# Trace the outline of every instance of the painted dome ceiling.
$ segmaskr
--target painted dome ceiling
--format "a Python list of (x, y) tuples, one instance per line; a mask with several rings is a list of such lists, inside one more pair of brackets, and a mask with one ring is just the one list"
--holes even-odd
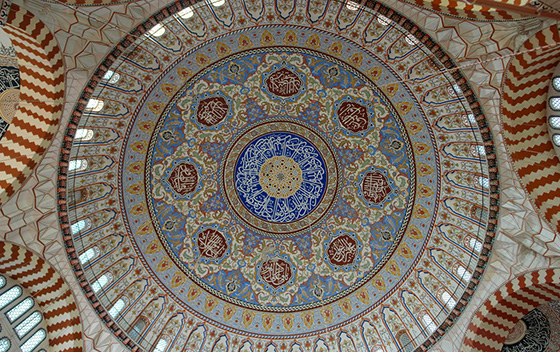
[(120, 43), (102, 64), (84, 92), (68, 128), (61, 158), (59, 205), (68, 253), (81, 287), (107, 326), (128, 346), (150, 351), (164, 338), (170, 350), (300, 351), (394, 351), (431, 345), (462, 312), (483, 273), (495, 231), (498, 186), (493, 141), (471, 87), (438, 45), (405, 17), (378, 3), (369, 7), (336, 2), (248, 1), (215, 2), (211, 5), (202, 4), (180, 8), (176, 4), (162, 10)]

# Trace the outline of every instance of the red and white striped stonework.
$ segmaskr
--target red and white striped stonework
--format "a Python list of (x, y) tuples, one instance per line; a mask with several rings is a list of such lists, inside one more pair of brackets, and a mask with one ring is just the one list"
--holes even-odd
[(510, 331), (521, 318), (534, 309), (547, 302), (560, 299), (560, 269), (545, 269), (524, 274), (508, 282), (493, 294), (479, 309), (472, 320), (465, 337), (462, 352), (500, 352), (504, 342)]
[(525, 43), (519, 51), (527, 53), (516, 56), (511, 62), (504, 81), (503, 92), (502, 110), (504, 131), (504, 137), (516, 170), (531, 199), (542, 214), (560, 232), (560, 165), (560, 161), (553, 148), (549, 135), (547, 125), (547, 98), (550, 80), (554, 71), (560, 60), (560, 44), (549, 48), (546, 43), (560, 43), (560, 35), (557, 26), (553, 26), (539, 32)]
[(35, 299), (42, 310), (47, 327), (49, 343), (49, 352), (74, 352), (82, 351), (83, 346), (82, 333), (82, 327), (78, 309), (71, 291), (66, 283), (58, 273), (44, 260), (30, 251), (19, 246), (4, 242), (0, 242), (0, 273), (7, 276), (16, 281), (26, 289)]
[(26, 180), (40, 160), (49, 145), (57, 129), (63, 106), (64, 84), (64, 70), (62, 58), (55, 38), (45, 25), (30, 12), (12, 3), (7, 25), (2, 28), (8, 34), (17, 53), (21, 82), (19, 107), (10, 125), (0, 143), (0, 205), (12, 196)]

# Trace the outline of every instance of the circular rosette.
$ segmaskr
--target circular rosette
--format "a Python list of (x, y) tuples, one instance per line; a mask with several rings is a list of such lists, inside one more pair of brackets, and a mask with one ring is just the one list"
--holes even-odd
[(154, 182), (153, 189), (154, 198), (158, 200), (162, 198), (175, 201), (186, 200), (190, 200), (196, 192), (200, 191), (203, 187), (202, 180), (202, 167), (189, 157), (177, 159), (171, 158), (166, 159), (154, 167), (152, 172), (155, 179), (161, 182)]
[(367, 171), (363, 172), (359, 175), (358, 183), (359, 187), (358, 195), (362, 201), (370, 207), (380, 209), (384, 208), (386, 204), (392, 201), (397, 195), (399, 191), (394, 182), (388, 175), (388, 173), (386, 169), (381, 170), (371, 167)]
[(187, 96), (180, 102), (184, 108), (188, 100), (192, 99), (192, 104), (190, 108), (190, 120), (202, 130), (219, 130), (226, 122), (232, 118), (233, 114), (233, 100), (220, 91), (217, 91), (212, 93), (208, 92), (194, 95), (194, 97)]
[(360, 267), (361, 256), (360, 254), (363, 247), (362, 243), (354, 233), (342, 230), (338, 230), (335, 234), (331, 234), (328, 240), (323, 243), (324, 257), (325, 262), (335, 271), (357, 271)]
[(262, 78), (261, 89), (268, 94), (271, 99), (280, 103), (291, 102), (295, 102), (306, 90), (306, 77), (303, 73), (299, 72), (296, 66), (290, 64), (283, 60), (282, 62), (275, 64), (268, 70), (262, 74)]
[(334, 121), (341, 129), (345, 135), (366, 136), (375, 125), (374, 121), (375, 115), (375, 110), (374, 105), (370, 102), (358, 97), (346, 96), (334, 104)]
[(281, 254), (276, 250), (273, 254), (269, 255), (257, 265), (257, 282), (263, 286), (272, 296), (277, 296), (286, 291), (287, 287), (294, 285), (296, 277), (296, 269), (287, 255)]

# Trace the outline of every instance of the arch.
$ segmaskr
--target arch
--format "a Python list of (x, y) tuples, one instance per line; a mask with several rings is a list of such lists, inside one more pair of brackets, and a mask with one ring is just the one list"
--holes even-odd
[(538, 270), (524, 274), (513, 279), (503, 285), (487, 299), (485, 303), (480, 307), (474, 316), (464, 338), (463, 351), (474, 352), (497, 352), (501, 351), (503, 344), (510, 331), (521, 318), (534, 309), (547, 302), (560, 299), (560, 268)]
[[(31, 12), (15, 4), (11, 4), (6, 26), (1, 27), (11, 40), (17, 54), (20, 72), (20, 104), (10, 125), (0, 142), (0, 167), (7, 175), (0, 180), (0, 205), (6, 202), (26, 181), (43, 156), (55, 135), (62, 112), (65, 86), (63, 60), (56, 39), (46, 26)], [(35, 138), (28, 138), (30, 134)]]
[(26, 249), (6, 242), (0, 242), (0, 272), (16, 281), (32, 295), (41, 309), (47, 326), (47, 333), (49, 341), (49, 351), (56, 352), (79, 352), (83, 351), (82, 329), (79, 312), (71, 290), (66, 283), (53, 267), (37, 255)]

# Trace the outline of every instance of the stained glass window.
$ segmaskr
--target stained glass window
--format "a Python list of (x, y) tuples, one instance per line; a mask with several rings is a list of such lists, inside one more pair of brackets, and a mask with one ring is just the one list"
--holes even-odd
[(79, 159), (77, 160), (71, 160), (68, 164), (68, 172), (78, 172), (82, 171), (86, 169), (88, 164), (86, 159)]
[(22, 352), (30, 352), (38, 346), (46, 337), (46, 333), (44, 329), (39, 329), (20, 347)]
[(471, 281), (470, 280), (472, 276), (468, 270), (464, 267), (462, 265), (458, 265), (456, 270), (458, 275), (460, 279), (467, 281)]
[(120, 78), (120, 75), (111, 70), (108, 70), (105, 75), (104, 74), (103, 80), (107, 80), (109, 84), (113, 84), (117, 82)]
[(553, 141), (556, 146), (560, 146), (560, 134), (554, 134), (553, 137)]
[(32, 308), (34, 304), (34, 302), (32, 298), (28, 297), (19, 303), (17, 305), (7, 312), (6, 316), (7, 316), (10, 322), (14, 322), (15, 321), (24, 314)]
[(108, 313), (113, 318), (117, 317), (126, 305), (126, 303), (124, 299), (119, 299), (111, 308)]
[(94, 282), (91, 286), (94, 292), (96, 293), (104, 287), (107, 283), (111, 281), (112, 277), (110, 274), (103, 274), (98, 280)]
[(144, 319), (140, 318), (133, 327), (129, 334), (129, 337), (134, 340), (138, 339), (138, 338), (144, 329), (146, 325), (146, 321), (145, 323)]
[(482, 243), (476, 239), (474, 238), (470, 238), (469, 243), (469, 247), (473, 250), (478, 253), (480, 253), (482, 249)]
[(12, 288), (0, 295), (0, 309), (4, 308), (5, 307), (12, 302), (17, 298), (21, 296), (22, 292), (22, 289), (18, 286), (17, 286), (12, 287)]
[(433, 333), (436, 329), (436, 325), (433, 321), (431, 317), (426, 313), (424, 313), (421, 318), (422, 322), (427, 329), (428, 329), (430, 333)]
[(479, 185), (483, 187), (484, 188), (488, 189), (490, 185), (489, 180), (489, 179), (485, 177), (479, 176), (477, 180), (478, 180)]
[(441, 295), (441, 300), (444, 302), (448, 309), (452, 309), (455, 307), (456, 303), (456, 302), (447, 291), (443, 291)]
[(39, 324), (42, 319), (42, 314), (37, 311), (35, 311), (19, 324), (15, 327), (15, 330), (18, 336), (21, 338), (24, 336), (36, 326)]
[(71, 230), (73, 234), (76, 234), (82, 231), (89, 229), (91, 225), (91, 221), (88, 219), (83, 219), (71, 225)]
[(560, 91), (560, 77), (555, 77), (554, 79), (553, 77), (552, 83), (555, 90)]
[(550, 126), (555, 129), (560, 129), (560, 116), (550, 116), (549, 119)]

